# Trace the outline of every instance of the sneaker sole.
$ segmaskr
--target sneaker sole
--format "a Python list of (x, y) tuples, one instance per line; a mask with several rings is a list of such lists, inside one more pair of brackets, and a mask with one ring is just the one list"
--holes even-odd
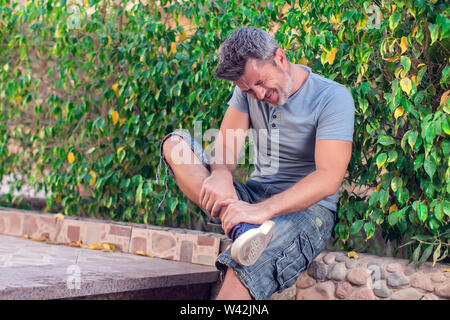
[(275, 224), (273, 221), (269, 220), (265, 222), (259, 227), (248, 231), (237, 238), (235, 242), (233, 242), (231, 249), (231, 255), (234, 260), (240, 264), (245, 266), (249, 266), (255, 263), (261, 255), (269, 243), (272, 237)]

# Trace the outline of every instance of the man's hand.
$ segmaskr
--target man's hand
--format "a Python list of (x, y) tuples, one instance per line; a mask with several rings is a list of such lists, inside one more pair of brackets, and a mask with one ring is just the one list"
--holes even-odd
[(223, 200), (228, 199), (232, 199), (237, 200), (238, 198), (235, 189), (233, 185), (233, 181), (232, 176), (230, 172), (225, 170), (214, 170), (209, 177), (204, 180), (200, 194), (200, 203), (202, 207), (214, 217), (218, 217), (221, 211), (222, 207), (218, 203)]
[(217, 204), (222, 207), (226, 207), (225, 212), (221, 215), (222, 228), (225, 232), (227, 236), (234, 226), (242, 222), (246, 222), (252, 224), (260, 225), (271, 218), (271, 214), (266, 206), (262, 205), (259, 203), (251, 204), (244, 201), (232, 199), (227, 199), (222, 201)]

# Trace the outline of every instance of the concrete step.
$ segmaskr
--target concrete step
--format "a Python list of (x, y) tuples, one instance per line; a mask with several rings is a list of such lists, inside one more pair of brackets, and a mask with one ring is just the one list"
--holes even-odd
[(219, 273), (215, 267), (194, 264), (117, 252), (108, 252), (58, 245), (47, 244), (18, 237), (4, 235), (0, 235), (0, 299), (31, 299), (35, 300), (48, 299), (209, 299), (210, 291), (218, 281)]

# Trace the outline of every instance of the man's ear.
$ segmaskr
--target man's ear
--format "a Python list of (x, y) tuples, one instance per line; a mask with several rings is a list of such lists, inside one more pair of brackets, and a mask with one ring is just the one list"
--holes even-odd
[(284, 50), (280, 48), (278, 48), (275, 52), (274, 58), (273, 61), (275, 65), (276, 66), (280, 68), (284, 71), (288, 67), (288, 63)]

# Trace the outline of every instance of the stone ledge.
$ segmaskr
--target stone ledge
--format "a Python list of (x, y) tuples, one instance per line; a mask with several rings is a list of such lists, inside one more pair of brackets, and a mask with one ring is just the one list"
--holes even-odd
[(358, 258), (349, 258), (346, 253), (324, 251), (312, 262), (307, 271), (300, 276), (296, 283), (296, 300), (450, 300), (450, 275), (448, 264), (436, 263), (434, 267), (428, 262), (416, 270), (414, 264), (405, 259), (378, 256), (358, 253)]
[(60, 244), (81, 244), (87, 246), (105, 243), (113, 245), (118, 251), (155, 257), (204, 265), (213, 266), (218, 255), (225, 248), (229, 241), (225, 236), (218, 234), (185, 229), (160, 227), (156, 226), (96, 219), (64, 216), (63, 220), (52, 214), (39, 212), (0, 207), (0, 234), (23, 237)]
[[(117, 252), (105, 252), (88, 250), (60, 245), (45, 244), (11, 236), (0, 235), (0, 299), (31, 299), (35, 300), (92, 297), (98, 299), (105, 295), (119, 298), (135, 297), (136, 293), (140, 293), (141, 298), (160, 298), (156, 289), (165, 288), (166, 293), (173, 287), (199, 286), (207, 289), (218, 281), (218, 271), (213, 267), (140, 256)], [(191, 299), (205, 299), (205, 290), (198, 290), (198, 295), (192, 294)]]

